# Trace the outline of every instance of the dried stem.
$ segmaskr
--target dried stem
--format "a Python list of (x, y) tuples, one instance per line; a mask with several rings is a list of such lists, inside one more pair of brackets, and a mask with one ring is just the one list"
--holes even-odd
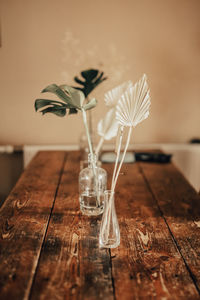
[(98, 158), (99, 153), (104, 141), (104, 137), (102, 136), (100, 139), (95, 151), (97, 158)]
[(87, 123), (87, 119), (86, 112), (83, 108), (82, 110), (83, 122), (85, 127), (87, 139), (88, 140), (89, 150), (92, 157), (92, 160), (94, 156), (93, 151), (91, 140), (89, 130)]
[(117, 168), (117, 166), (119, 159), (121, 148), (122, 141), (123, 135), (123, 131), (124, 127), (122, 125), (119, 130), (120, 130), (120, 132), (119, 141), (117, 138), (117, 155), (114, 168), (112, 180), (111, 190), (113, 190), (114, 181)]
[(126, 144), (124, 150), (119, 166), (117, 172), (117, 174), (116, 174), (113, 186), (111, 190), (112, 190), (113, 193), (116, 185), (120, 170), (125, 158), (126, 153), (129, 145), (131, 133), (132, 133), (132, 127), (129, 127), (129, 130)]
[(95, 168), (94, 159), (94, 155), (93, 151), (92, 144), (90, 136), (89, 129), (87, 123), (87, 117), (86, 113), (84, 109), (82, 109), (83, 122), (85, 127), (87, 137), (89, 148), (90, 153), (92, 157), (92, 165), (94, 177), (96, 190), (97, 196), (97, 202), (99, 206), (100, 204), (99, 194), (98, 187), (98, 183), (97, 176)]
[[(117, 181), (121, 167), (124, 161), (127, 150), (129, 145), (131, 133), (132, 131), (132, 127), (130, 127), (129, 130), (127, 139), (123, 154), (118, 168), (117, 173), (116, 172), (116, 170), (114, 170), (113, 175), (113, 177), (111, 191), (111, 196), (110, 196), (108, 205), (106, 215), (107, 213), (108, 224), (110, 223), (111, 214), (113, 197), (114, 192)], [(119, 158), (120, 150), (121, 146), (122, 136), (121, 134), (119, 144), (117, 152), (117, 156), (115, 164), (115, 169), (117, 168), (117, 166), (116, 168)], [(106, 235), (108, 239), (108, 233), (109, 235), (108, 229), (109, 231), (109, 227), (108, 225), (107, 230)], [(102, 229), (103, 230), (105, 229), (105, 225)], [(115, 174), (116, 173), (116, 176), (114, 176)]]

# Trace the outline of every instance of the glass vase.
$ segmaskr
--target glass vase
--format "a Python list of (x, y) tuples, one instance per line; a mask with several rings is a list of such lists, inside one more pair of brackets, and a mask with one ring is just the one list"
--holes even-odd
[(89, 153), (88, 158), (88, 167), (81, 170), (79, 174), (79, 194), (80, 208), (81, 212), (85, 215), (93, 216), (102, 214), (104, 209), (104, 192), (107, 188), (107, 172), (102, 168), (97, 165), (96, 155), (91, 156)]
[(109, 190), (104, 191), (104, 211), (100, 227), (99, 242), (99, 246), (102, 248), (115, 248), (119, 246), (120, 242), (120, 233), (118, 221), (115, 208), (115, 194)]

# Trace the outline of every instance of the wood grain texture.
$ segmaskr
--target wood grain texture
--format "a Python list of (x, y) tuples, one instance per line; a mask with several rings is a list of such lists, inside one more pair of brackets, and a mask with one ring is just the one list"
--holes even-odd
[(140, 165), (150, 191), (156, 200), (160, 210), (174, 238), (178, 248), (185, 261), (186, 264), (197, 288), (200, 292), (200, 197), (186, 180), (182, 174), (178, 171), (173, 164), (168, 164), (164, 165), (154, 164), (153, 166), (142, 163)]
[(111, 275), (110, 258), (109, 251), (104, 249), (102, 250), (99, 249), (98, 240), (99, 226), (101, 217), (88, 217), (81, 214), (79, 209), (78, 190), (78, 177), (80, 169), (79, 155), (76, 151), (68, 154), (62, 178), (55, 203), (41, 255), (39, 265), (31, 293), (31, 299), (113, 299), (113, 291)]
[[(120, 176), (116, 190), (116, 208), (120, 225), (121, 239), (121, 243), (119, 247), (111, 250), (112, 260), (112, 274), (114, 281), (116, 299), (198, 299), (199, 295), (188, 271), (158, 207), (157, 202), (152, 195), (144, 181), (144, 177), (139, 168), (138, 164), (124, 164), (122, 171), (123, 175)], [(110, 167), (107, 167), (108, 172)]]
[(25, 171), (10, 195), (5, 202), (0, 211), (0, 299), (8, 300), (13, 299), (27, 299), (32, 283), (46, 230), (55, 196), (65, 155), (65, 152), (56, 152), (50, 153), (46, 152), (44, 153), (39, 153)]
[[(124, 164), (116, 189), (116, 208), (119, 221), (121, 236), (121, 243), (119, 247), (111, 250), (99, 249), (98, 241), (99, 229), (101, 217), (87, 217), (82, 215), (79, 210), (78, 190), (79, 158), (79, 152), (61, 152), (40, 152), (33, 160), (0, 210), (0, 299), (55, 299), (118, 300), (141, 299), (182, 299), (186, 300), (199, 299), (199, 236), (200, 232), (199, 205), (199, 197), (183, 177), (172, 164), (154, 164), (146, 163)], [(114, 165), (108, 164), (103, 166), (108, 172), (109, 188)]]

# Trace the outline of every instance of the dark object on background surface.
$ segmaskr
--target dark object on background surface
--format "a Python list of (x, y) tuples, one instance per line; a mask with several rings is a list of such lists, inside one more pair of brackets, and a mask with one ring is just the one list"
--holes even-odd
[(97, 69), (89, 69), (81, 72), (81, 76), (85, 79), (83, 80), (76, 76), (74, 77), (74, 81), (79, 84), (83, 86), (84, 87), (73, 87), (75, 88), (82, 91), (86, 98), (92, 91), (92, 90), (102, 82), (107, 79), (107, 77), (103, 77), (104, 73), (105, 72), (101, 72)]
[[(148, 152), (136, 152), (130, 151), (126, 153), (126, 154), (124, 162), (127, 163), (134, 163), (135, 161), (152, 162), (162, 163), (166, 163), (170, 162), (172, 155), (173, 154), (168, 154)], [(100, 159), (102, 162), (103, 163), (115, 163), (116, 155), (116, 153), (112, 152), (106, 152), (101, 155)], [(120, 154), (119, 161), (121, 160), (122, 154)]]
[(200, 138), (194, 138), (190, 140), (190, 143), (200, 143)]
[(136, 152), (135, 155), (135, 159), (136, 161), (149, 162), (166, 163), (170, 162), (172, 155), (170, 154), (155, 153), (143, 152)]
[(21, 151), (15, 151), (12, 153), (1, 153), (0, 156), (0, 208), (10, 192), (16, 183), (21, 174), (23, 170), (23, 152)]

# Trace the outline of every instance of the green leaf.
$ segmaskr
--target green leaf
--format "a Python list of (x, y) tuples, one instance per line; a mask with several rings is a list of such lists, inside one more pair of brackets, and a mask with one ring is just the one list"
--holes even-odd
[(77, 109), (74, 108), (70, 108), (69, 110), (69, 114), (74, 114), (78, 113)]
[(76, 82), (82, 85), (84, 85), (84, 81), (80, 80), (76, 75), (74, 78), (74, 79)]
[(86, 97), (91, 93), (94, 88), (105, 80), (107, 79), (107, 77), (103, 77), (104, 73), (96, 69), (89, 69), (81, 72), (81, 76), (85, 79), (84, 81), (79, 78), (76, 76), (74, 77), (74, 81), (79, 84), (81, 85), (76, 87), (75, 88), (82, 91)]
[(102, 82), (108, 78), (106, 77), (103, 78), (104, 73), (102, 72), (96, 80), (95, 79), (94, 85), (96, 86), (100, 84)]
[(70, 97), (58, 86), (56, 84), (52, 84), (46, 87), (46, 88), (42, 90), (42, 93), (48, 92), (50, 93), (54, 93), (56, 95), (62, 100), (66, 103), (72, 106), (73, 108), (73, 104)]
[(50, 105), (54, 105), (54, 104), (62, 106), (65, 106), (67, 108), (70, 106), (68, 105), (63, 103), (55, 100), (43, 99), (36, 99), (35, 102), (35, 110), (37, 111), (43, 107)]
[(55, 107), (48, 107), (45, 109), (41, 110), (41, 112), (43, 115), (47, 113), (52, 113), (58, 116), (63, 117), (66, 115), (66, 108), (58, 106), (53, 106)]
[(96, 77), (97, 77), (99, 71), (95, 69), (89, 69), (81, 72), (82, 77), (86, 79), (86, 81), (91, 81)]
[(72, 87), (67, 85), (60, 85), (60, 88), (67, 92), (74, 107), (78, 109), (81, 109), (83, 106), (83, 102), (84, 104), (85, 97), (83, 92)]
[(85, 110), (89, 110), (93, 108), (97, 105), (97, 100), (94, 98), (92, 98), (87, 104), (83, 106), (84, 111)]

